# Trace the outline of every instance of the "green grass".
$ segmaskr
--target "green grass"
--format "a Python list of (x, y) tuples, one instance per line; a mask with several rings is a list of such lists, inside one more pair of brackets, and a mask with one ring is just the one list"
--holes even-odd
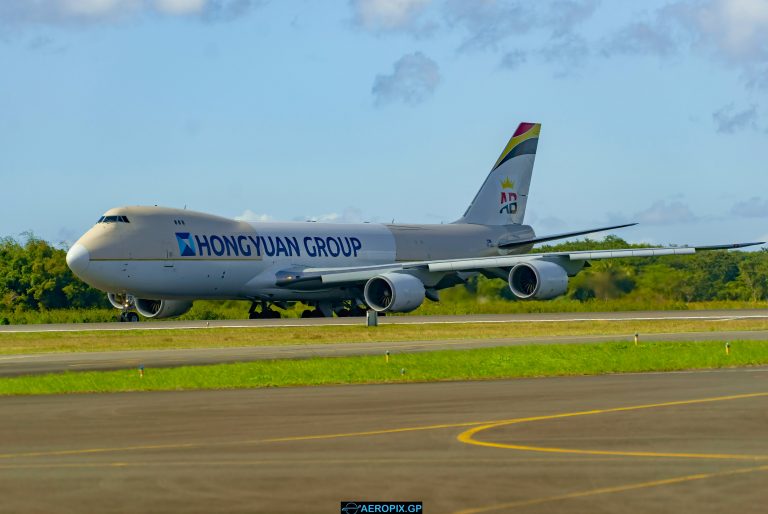
[(58, 352), (76, 352), (224, 347), (306, 344), (320, 344), (403, 341), (481, 339), (498, 338), (552, 336), (629, 335), (638, 332), (644, 337), (653, 333), (768, 330), (768, 319), (742, 319), (738, 320), (658, 320), (547, 322), (535, 322), (387, 325), (371, 328), (362, 325), (348, 326), (329, 326), (185, 329), (181, 330), (155, 330), (10, 333), (0, 333), (0, 355)]
[(726, 355), (722, 342), (666, 343), (643, 343), (638, 346), (624, 342), (593, 344), (526, 346), (392, 355), (389, 363), (381, 356), (262, 361), (246, 363), (191, 367), (147, 369), (143, 378), (134, 370), (107, 372), (76, 372), (0, 379), (0, 395), (20, 395), (107, 392), (250, 388), (338, 384), (358, 384), (468, 380), (555, 376), (716, 368), (768, 364), (768, 341), (736, 341), (731, 343), (731, 355)]
[[(578, 301), (564, 297), (547, 301), (512, 301), (497, 297), (475, 296), (458, 287), (443, 293), (441, 302), (425, 301), (420, 308), (410, 313), (397, 315), (450, 315), (579, 312), (603, 312), (651, 310), (762, 309), (768, 308), (768, 302), (718, 301), (689, 303), (658, 299), (623, 299)], [(118, 312), (115, 308), (101, 309), (60, 309), (40, 311), (0, 311), (0, 324), (10, 323), (15, 325), (32, 324), (107, 322), (116, 321)], [(211, 301), (201, 300), (195, 302), (193, 308), (179, 319), (196, 320), (247, 319), (250, 302), (241, 301)], [(306, 306), (298, 304), (293, 308), (281, 311), (284, 318), (298, 318)]]

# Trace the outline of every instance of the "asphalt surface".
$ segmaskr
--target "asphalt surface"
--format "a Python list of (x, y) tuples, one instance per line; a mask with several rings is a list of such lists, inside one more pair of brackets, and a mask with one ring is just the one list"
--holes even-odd
[[(632, 341), (633, 335), (548, 336), (476, 339), (374, 342), (261, 346), (218, 348), (61, 353), (0, 356), (0, 377), (4, 377), (72, 371), (101, 371), (136, 368), (143, 366), (149, 368), (203, 365), (278, 359), (296, 359), (369, 355), (384, 355), (388, 350), (391, 354), (446, 350), (454, 350), (539, 344), (566, 344), (620, 341)], [(685, 341), (701, 341), (768, 340), (768, 331), (708, 331), (704, 332), (651, 334), (640, 336), (644, 340), (678, 342)]]
[(0, 398), (0, 499), (2, 512), (80, 513), (161, 512), (337, 513), (342, 500), (423, 500), (425, 513), (519, 512), (524, 513), (724, 513), (763, 513), (768, 501), (768, 367), (741, 370), (420, 384)]
[[(381, 316), (378, 324), (439, 324), (462, 323), (502, 323), (525, 322), (602, 321), (633, 320), (676, 319), (694, 320), (768, 318), (768, 309), (748, 309), (742, 310), (664, 311), (603, 312), (591, 313), (546, 313), (524, 314), (500, 314), (453, 316)], [(0, 326), (0, 333), (9, 332), (40, 332), (85, 331), (194, 329), (211, 328), (247, 328), (270, 327), (366, 325), (365, 317), (343, 318), (330, 318), (246, 320), (214, 320), (208, 321), (190, 320), (180, 320), (128, 323), (84, 323)]]

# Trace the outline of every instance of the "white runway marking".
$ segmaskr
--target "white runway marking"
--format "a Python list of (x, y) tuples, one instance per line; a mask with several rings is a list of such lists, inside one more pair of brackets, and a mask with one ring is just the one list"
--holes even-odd
[[(428, 317), (416, 317), (412, 320), (407, 317), (393, 317), (379, 319), (379, 325), (428, 325), (493, 324), (550, 323), (579, 322), (618, 322), (668, 320), (691, 321), (734, 321), (750, 319), (768, 319), (768, 312), (760, 310), (761, 314), (688, 314), (660, 313), (656, 315), (641, 314), (626, 316), (627, 312), (607, 313), (598, 317), (540, 318), (516, 315), (505, 319), (487, 319), (481, 316), (459, 316), (433, 320)], [(188, 330), (226, 328), (233, 329), (260, 328), (279, 328), (365, 326), (365, 318), (354, 319), (346, 318), (344, 322), (298, 322), (293, 321), (245, 324), (239, 321), (230, 322), (224, 321), (207, 322), (203, 321), (194, 321), (190, 322), (176, 321), (153, 323), (101, 323), (87, 324), (10, 326), (0, 327), (0, 333), (76, 332), (95, 331), (173, 330)]]

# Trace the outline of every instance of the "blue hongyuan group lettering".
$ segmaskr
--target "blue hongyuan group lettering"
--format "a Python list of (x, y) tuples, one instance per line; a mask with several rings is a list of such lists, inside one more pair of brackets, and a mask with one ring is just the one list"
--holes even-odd
[(289, 236), (215, 235), (193, 235), (189, 233), (176, 233), (181, 256), (254, 257), (276, 257), (280, 256), (289, 257), (357, 257), (362, 247), (362, 243), (359, 238), (346, 236), (307, 236), (303, 237)]

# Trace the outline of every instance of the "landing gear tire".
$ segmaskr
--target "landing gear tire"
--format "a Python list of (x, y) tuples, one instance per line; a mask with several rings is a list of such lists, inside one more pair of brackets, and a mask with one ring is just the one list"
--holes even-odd
[(137, 313), (135, 312), (122, 312), (119, 317), (119, 321), (122, 322), (137, 322), (139, 321), (139, 317)]

